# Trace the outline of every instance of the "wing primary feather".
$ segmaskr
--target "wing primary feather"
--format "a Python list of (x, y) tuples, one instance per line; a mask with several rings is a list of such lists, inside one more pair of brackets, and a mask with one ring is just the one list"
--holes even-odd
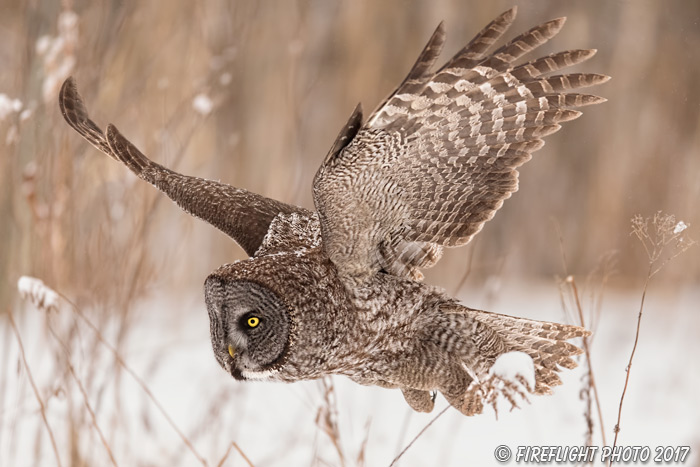
[(409, 73), (402, 83), (402, 85), (408, 81), (421, 78), (429, 72), (442, 50), (446, 37), (444, 20), (439, 24), (431, 37), (414, 64)]
[[(242, 247), (248, 255), (253, 256), (260, 246), (273, 219), (280, 213), (287, 214), (298, 213), (304, 216), (312, 216), (309, 211), (218, 182), (180, 174), (164, 167), (148, 159), (137, 147), (124, 137), (114, 125), (108, 125), (106, 134), (89, 118), (89, 114), (79, 93), (74, 79), (70, 77), (65, 81), (59, 94), (59, 106), (66, 122), (96, 148), (125, 165), (140, 178), (150, 183), (163, 192), (185, 211), (213, 225), (228, 235)], [(356, 108), (353, 130), (355, 134), (361, 125), (361, 109), (359, 113)]]
[(493, 46), (504, 34), (515, 18), (516, 9), (506, 11), (488, 25), (466, 46), (434, 73), (429, 72), (445, 34), (440, 25), (407, 77), (392, 96), (376, 111), (338, 158), (320, 168), (314, 179), (314, 202), (319, 213), (324, 249), (349, 287), (361, 284), (378, 270), (413, 279), (421, 277), (418, 268), (434, 264), (423, 251), (466, 244), (518, 188), (518, 168), (545, 143), (542, 139), (560, 129), (560, 124), (581, 116), (576, 108), (604, 102), (604, 98), (581, 93), (581, 89), (605, 83), (610, 77), (593, 73), (554, 73), (587, 60), (595, 54), (595, 49), (577, 49), (554, 53), (519, 64), (520, 59), (555, 36), (564, 25), (565, 17), (551, 20), (534, 27), (492, 51)]
[(446, 69), (455, 67), (462, 68), (471, 68), (484, 58), (484, 55), (493, 44), (505, 34), (512, 24), (517, 15), (517, 5), (500, 15), (492, 21), (485, 27), (463, 48), (451, 59), (440, 68), (436, 74)]
[(358, 103), (347, 122), (341, 130), (326, 156), (324, 160), (324, 164), (339, 155), (342, 150), (349, 144), (356, 135), (362, 126), (363, 113), (361, 103)]
[(59, 93), (59, 106), (62, 114), (67, 123), (87, 141), (96, 148), (114, 159), (117, 159), (110, 149), (102, 130), (90, 119), (82, 98), (78, 92), (76, 83), (74, 77), (69, 77), (63, 84)]
[(375, 120), (379, 115), (379, 111), (397, 94), (402, 92), (406, 85), (413, 82), (418, 81), (428, 73), (434, 64), (442, 50), (446, 37), (444, 21), (442, 21), (435, 30), (406, 77), (396, 89), (386, 98), (379, 104), (368, 120), (368, 125), (372, 125)]

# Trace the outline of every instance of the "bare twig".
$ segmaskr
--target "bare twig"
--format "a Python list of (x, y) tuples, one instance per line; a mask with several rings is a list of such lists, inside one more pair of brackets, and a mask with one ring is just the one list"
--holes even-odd
[(49, 324), (49, 331), (64, 349), (66, 356), (66, 364), (82, 395), (84, 404), (91, 418), (92, 424), (106, 450), (112, 464), (117, 467), (117, 463), (111, 449), (98, 424), (97, 421), (96, 415), (91, 405), (86, 391), (72, 364), (70, 362), (70, 355), (67, 347), (58, 336), (53, 328)]
[(40, 406), (40, 412), (45, 426), (49, 435), (52, 446), (55, 456), (57, 465), (60, 467), (61, 463), (60, 458), (54, 436), (47, 419), (46, 414), (46, 408), (40, 395), (27, 362), (25, 353), (21, 338), (12, 313), (9, 309), (8, 314), (11, 326), (18, 342), (20, 353), (24, 367), (26, 371), (28, 379), (32, 387), (36, 399)]
[(479, 238), (478, 236), (472, 241), (468, 251), (468, 255), (467, 266), (460, 280), (454, 290), (452, 295), (456, 297), (466, 282), (472, 271), (472, 267), (473, 261), (475, 255), (476, 247)]
[(224, 455), (217, 465), (217, 467), (223, 467), (226, 460), (230, 454), (231, 450), (234, 449), (238, 452), (249, 466), (250, 467), (255, 467), (250, 460), (243, 452), (236, 442), (232, 441)]
[[(588, 390), (593, 392), (600, 427), (602, 443), (607, 446), (601, 406), (591, 361), (589, 342), (589, 335), (582, 338), (587, 369), (587, 376)], [(568, 267), (565, 253), (563, 235), (559, 225), (553, 218), (553, 221), (558, 237), (563, 268), (566, 276), (566, 282), (570, 284), (575, 301), (580, 326), (584, 328), (586, 327), (583, 311), (578, 291), (574, 277), (568, 274)], [(590, 427), (592, 423), (590, 415), (590, 410), (586, 410), (586, 417), (589, 426), (589, 433), (593, 433)], [(590, 435), (587, 444), (593, 444)]]
[(82, 319), (95, 334), (99, 341), (112, 352), (116, 362), (128, 373), (141, 388), (156, 407), (161, 413), (171, 427), (178, 435), (191, 452), (203, 466), (208, 465), (206, 461), (197, 451), (194, 446), (184, 433), (177, 426), (170, 416), (145, 383), (124, 361), (116, 348), (107, 341), (96, 326), (87, 318), (75, 304), (66, 297), (59, 293), (64, 300), (69, 304), (76, 315)]
[[(599, 421), (603, 446), (607, 445), (601, 407), (597, 387), (594, 375), (592, 368), (589, 344), (589, 336), (583, 336), (582, 340), (587, 367), (587, 373), (589, 385), (593, 393)], [(585, 321), (577, 287), (573, 276), (567, 276), (567, 282), (571, 285), (577, 309), (581, 327), (585, 328)]]
[(389, 467), (393, 467), (396, 463), (406, 452), (414, 443), (418, 438), (422, 436), (425, 431), (439, 418), (452, 406), (448, 405), (439, 413), (419, 432), (400, 453), (394, 458)]
[(635, 338), (629, 362), (626, 368), (626, 376), (622, 394), (620, 400), (616, 425), (615, 424), (614, 431), (615, 434), (613, 444), (613, 450), (616, 446), (618, 437), (620, 430), (620, 426), (623, 403), (627, 390), (633, 360), (638, 343), (644, 304), (649, 282), (653, 274), (652, 273), (653, 263), (649, 263), (649, 271), (646, 278), (643, 290), (637, 323)]
[(406, 410), (406, 414), (402, 423), (401, 427), (397, 441), (396, 450), (399, 450), (403, 444), (409, 427), (409, 422), (413, 415), (414, 411), (407, 407)]
[(335, 397), (335, 391), (333, 383), (330, 378), (324, 378), (320, 381), (324, 391), (323, 404), (318, 410), (316, 418), (316, 424), (328, 436), (337, 452), (340, 460), (341, 466), (345, 466), (345, 460), (340, 439), (340, 434), (337, 422), (338, 414)]
[[(646, 295), (651, 278), (657, 273), (671, 260), (697, 243), (683, 232), (689, 227), (682, 221), (676, 222), (675, 216), (658, 211), (652, 218), (644, 218), (640, 215), (636, 215), (631, 219), (632, 231), (630, 235), (634, 234), (641, 242), (647, 255), (648, 261), (648, 269), (643, 289), (636, 327), (635, 338), (630, 357), (626, 370), (625, 382), (620, 399), (617, 422), (614, 428), (615, 435), (613, 444), (613, 448), (617, 447), (617, 442), (620, 429), (622, 409), (624, 400), (628, 387), (633, 360), (639, 340), (640, 329)], [(659, 260), (664, 256), (665, 257), (659, 265)]]
[(371, 422), (369, 418), (365, 426), (365, 435), (359, 450), (356, 461), (356, 466), (360, 467), (364, 466), (366, 461), (366, 450), (369, 439)]

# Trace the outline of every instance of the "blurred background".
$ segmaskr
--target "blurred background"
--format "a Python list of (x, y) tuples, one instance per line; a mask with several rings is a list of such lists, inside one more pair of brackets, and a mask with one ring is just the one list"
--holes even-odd
[[(192, 339), (205, 348), (208, 344), (201, 288), (206, 275), (221, 264), (245, 257), (243, 251), (225, 235), (188, 215), (121, 166), (87, 144), (63, 122), (57, 103), (58, 88), (66, 77), (74, 75), (93, 118), (102, 127), (111, 122), (152, 159), (179, 172), (215, 179), (312, 210), (311, 182), (319, 164), (357, 102), (371, 111), (403, 78), (439, 21), (446, 20), (448, 38), (440, 64), (492, 19), (516, 3), (519, 15), (507, 38), (553, 17), (568, 16), (563, 32), (535, 53), (540, 55), (569, 48), (597, 48), (597, 56), (575, 69), (608, 74), (614, 79), (592, 90), (610, 101), (584, 110), (582, 118), (563, 126), (520, 172), (520, 189), (468, 247), (449, 251), (425, 279), (461, 296), (467, 304), (487, 306), (533, 282), (549, 284), (559, 310), (557, 277), (572, 275), (591, 285), (590, 314), (599, 313), (604, 284), (613, 293), (630, 293), (635, 308), (647, 270), (647, 254), (631, 232), (630, 218), (663, 210), (689, 225), (688, 235), (700, 236), (700, 3), (646, 0), (524, 1), (411, 0), (299, 1), (173, 0), (168, 2), (0, 0), (0, 318), (13, 309), (24, 337), (49, 344), (55, 365), (44, 371), (47, 392), (59, 388), (65, 404), (76, 383), (65, 370), (74, 364), (83, 369), (89, 396), (107, 404), (108, 387), (118, 393), (121, 368), (69, 314), (40, 317), (17, 297), (17, 279), (24, 274), (38, 277), (86, 312), (119, 351), (127, 352), (150, 309), (197, 325), (197, 339), (186, 333), (158, 337), (165, 347)], [(672, 317), (678, 302), (698, 311), (696, 298), (700, 282), (700, 247), (678, 256), (654, 280), (670, 299), (659, 303), (661, 316)], [(2, 326), (2, 375), (21, 374), (16, 343), (8, 325)], [(33, 450), (47, 441), (31, 393), (26, 400)], [(0, 453), (23, 432), (8, 427), (23, 416), (3, 408)], [(27, 383), (21, 376), (0, 386), (0, 402), (23, 401)], [(90, 424), (81, 402), (64, 409), (76, 433)], [(75, 439), (70, 450), (71, 466), (90, 461), (94, 453)], [(76, 342), (84, 349), (80, 366), (73, 359)], [(514, 304), (497, 311), (526, 315)], [(123, 426), (110, 418), (111, 434)], [(633, 328), (634, 311), (622, 322)], [(114, 371), (108, 375), (99, 372), (102, 364)], [(215, 365), (206, 350), (201, 359)], [(623, 335), (611, 333), (612, 343)]]

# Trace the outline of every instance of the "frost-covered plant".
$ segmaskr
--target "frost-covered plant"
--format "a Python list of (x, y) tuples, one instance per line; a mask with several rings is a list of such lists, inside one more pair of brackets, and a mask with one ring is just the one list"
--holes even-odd
[(676, 221), (675, 216), (658, 211), (652, 217), (644, 218), (638, 214), (631, 219), (632, 234), (636, 236), (642, 244), (648, 257), (648, 272), (645, 280), (638, 317), (634, 343), (626, 370), (625, 382), (620, 400), (617, 420), (614, 430), (615, 436), (613, 444), (613, 449), (617, 444), (617, 440), (620, 430), (620, 423), (623, 404), (628, 385), (633, 360), (638, 342), (643, 311), (647, 289), (651, 278), (657, 273), (671, 260), (684, 252), (696, 243), (693, 239), (688, 236), (685, 232), (689, 225), (682, 221)]
[(28, 300), (35, 306), (40, 309), (48, 311), (57, 311), (60, 303), (60, 298), (57, 292), (45, 285), (43, 281), (34, 277), (22, 276), (18, 281), (17, 287), (20, 295), (23, 299)]

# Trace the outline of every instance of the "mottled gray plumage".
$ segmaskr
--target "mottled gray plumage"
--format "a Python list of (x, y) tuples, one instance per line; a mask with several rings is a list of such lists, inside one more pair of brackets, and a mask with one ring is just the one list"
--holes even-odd
[(216, 182), (180, 175), (149, 160), (110, 124), (105, 134), (89, 117), (72, 78), (67, 80), (60, 93), (60, 107), (68, 123), (99, 150), (124, 163), (139, 177), (153, 184), (188, 212), (223, 230), (242, 246), (252, 258), (223, 266), (206, 278), (205, 291), (213, 348), (218, 363), (236, 379), (276, 379), (289, 382), (342, 373), (359, 383), (401, 389), (411, 408), (428, 412), (434, 406), (430, 391), (440, 391), (455, 408), (470, 416), (483, 408), (481, 387), (497, 357), (508, 351), (522, 351), (533, 357), (536, 373), (535, 394), (545, 394), (560, 382), (556, 371), (577, 366), (571, 357), (582, 351), (566, 340), (588, 334), (577, 326), (528, 320), (470, 309), (456, 302), (440, 289), (422, 284), (420, 270), (438, 262), (443, 248), (466, 244), (517, 188), (517, 170), (543, 143), (541, 138), (558, 130), (560, 123), (580, 116), (573, 108), (604, 101), (600, 97), (568, 91), (605, 82), (607, 77), (594, 74), (549, 74), (592, 57), (594, 50), (565, 51), (517, 65), (517, 60), (555, 35), (565, 21), (559, 18), (534, 28), (489, 54), (488, 49), (504, 34), (516, 16), (513, 8), (498, 17), (440, 69), (431, 71), (444, 42), (444, 26), (440, 24), (404, 81), (363, 124), (362, 108), (358, 105), (336, 140), (313, 180), (315, 213)]

